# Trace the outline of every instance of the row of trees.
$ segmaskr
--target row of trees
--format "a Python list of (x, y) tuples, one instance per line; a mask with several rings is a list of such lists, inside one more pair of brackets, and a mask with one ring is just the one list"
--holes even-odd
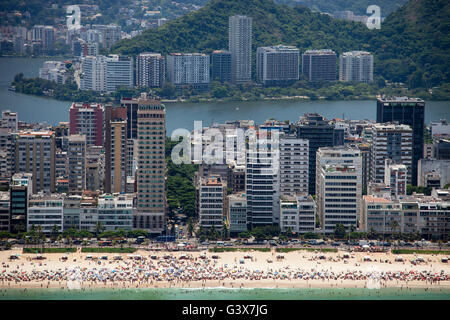
[(147, 231), (138, 229), (134, 230), (128, 230), (118, 229), (114, 231), (105, 231), (105, 227), (101, 223), (97, 223), (93, 232), (86, 230), (78, 230), (73, 228), (60, 232), (57, 225), (52, 226), (51, 231), (48, 235), (45, 234), (42, 225), (33, 225), (30, 227), (30, 231), (14, 234), (4, 231), (0, 233), (0, 239), (14, 238), (19, 239), (24, 239), (29, 243), (38, 243), (48, 237), (54, 241), (57, 240), (68, 239), (91, 238), (107, 238), (111, 239), (118, 238), (136, 238), (140, 236), (149, 236)]

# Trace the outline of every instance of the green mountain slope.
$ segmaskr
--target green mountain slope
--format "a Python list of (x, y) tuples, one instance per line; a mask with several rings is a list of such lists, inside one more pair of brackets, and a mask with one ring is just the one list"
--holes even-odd
[(122, 54), (135, 55), (145, 51), (152, 51), (166, 54), (170, 52), (203, 52), (208, 53), (215, 49), (228, 48), (228, 17), (235, 14), (244, 14), (253, 17), (253, 47), (281, 44), (297, 46), (302, 52), (308, 49), (331, 48), (339, 54), (345, 51), (358, 50), (367, 50), (375, 54), (375, 74), (396, 82), (405, 82), (413, 88), (430, 88), (450, 81), (449, 49), (450, 41), (450, 2), (446, 0), (413, 0), (385, 19), (380, 30), (369, 30), (364, 24), (335, 20), (324, 14), (311, 12), (308, 8), (301, 6), (291, 7), (276, 4), (271, 0), (211, 0), (208, 4), (198, 11), (169, 22), (160, 28), (147, 30), (141, 35), (129, 40), (120, 41), (111, 50)]
[(308, 7), (314, 10), (318, 10), (324, 12), (332, 13), (335, 11), (341, 11), (348, 10), (352, 11), (357, 15), (367, 15), (366, 10), (369, 5), (378, 5), (380, 8), (382, 17), (386, 17), (391, 13), (398, 9), (409, 1), (407, 0), (332, 0), (334, 1), (326, 0), (276, 0), (277, 3), (290, 5), (292, 6), (299, 5), (303, 5)]
[(376, 57), (375, 70), (377, 74), (381, 74), (388, 80), (405, 82), (412, 88), (421, 87), (430, 88), (446, 82), (450, 82), (450, 2), (446, 0), (411, 0), (408, 4), (392, 14), (382, 23), (381, 28), (371, 39), (371, 45)]
[(165, 54), (171, 52), (210, 52), (215, 49), (228, 48), (228, 17), (237, 14), (244, 14), (253, 17), (253, 43), (254, 47), (279, 44), (295, 45), (303, 51), (310, 48), (332, 48), (340, 52), (344, 50), (368, 48), (364, 41), (369, 35), (367, 28), (363, 25), (334, 20), (327, 15), (311, 12), (307, 7), (297, 7), (293, 8), (276, 4), (271, 0), (213, 0), (196, 12), (190, 13), (178, 19), (170, 21), (161, 28), (146, 30), (142, 35), (129, 40), (121, 41), (114, 46), (113, 51), (121, 53), (134, 55), (144, 51), (155, 51)]

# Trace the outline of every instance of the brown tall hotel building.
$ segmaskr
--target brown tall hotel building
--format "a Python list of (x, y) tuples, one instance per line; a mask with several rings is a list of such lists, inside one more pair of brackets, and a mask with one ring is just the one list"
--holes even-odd
[(151, 233), (161, 233), (165, 227), (166, 204), (165, 189), (165, 121), (166, 114), (165, 107), (160, 100), (148, 99), (144, 94), (138, 100), (138, 119), (137, 123), (138, 135), (138, 158), (137, 181), (137, 210), (134, 215), (133, 220), (133, 227), (146, 230)]

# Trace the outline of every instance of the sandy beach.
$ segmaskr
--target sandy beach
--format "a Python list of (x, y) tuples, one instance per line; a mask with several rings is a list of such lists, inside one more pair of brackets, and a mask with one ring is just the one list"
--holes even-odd
[[(286, 253), (251, 251), (253, 252), (227, 252), (223, 253), (199, 252), (160, 252), (140, 250), (133, 254), (74, 253), (66, 254), (44, 254), (45, 260), (35, 260), (36, 254), (23, 254), (21, 249), (0, 252), (0, 289), (15, 288), (61, 288), (65, 289), (100, 288), (166, 288), (170, 287), (193, 288), (227, 287), (234, 288), (378, 288), (388, 287), (411, 288), (450, 288), (450, 265), (441, 261), (442, 255), (420, 255), (425, 261), (414, 265), (409, 261), (419, 255), (402, 255), (404, 262), (394, 261), (400, 256), (389, 253), (346, 252), (328, 253), (301, 251)], [(13, 260), (8, 259), (14, 254), (19, 255), (19, 259)], [(368, 255), (372, 261), (363, 261)], [(100, 260), (101, 256), (107, 256), (107, 260)], [(116, 256), (120, 256), (122, 260), (114, 260)], [(94, 259), (86, 259), (89, 255)]]

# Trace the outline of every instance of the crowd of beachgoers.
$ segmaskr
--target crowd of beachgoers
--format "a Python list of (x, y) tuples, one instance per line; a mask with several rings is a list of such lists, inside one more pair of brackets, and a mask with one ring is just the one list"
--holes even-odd
[[(450, 281), (450, 275), (447, 265), (440, 271), (425, 268), (432, 262), (423, 258), (422, 266), (426, 269), (409, 269), (388, 271), (375, 268), (364, 270), (358, 270), (350, 265), (333, 270), (330, 263), (342, 264), (345, 259), (341, 256), (310, 255), (303, 257), (306, 263), (300, 263), (280, 266), (276, 267), (269, 258), (263, 263), (264, 268), (258, 269), (246, 266), (246, 262), (256, 262), (256, 257), (249, 255), (222, 262), (220, 255), (183, 255), (175, 256), (166, 254), (162, 256), (119, 255), (113, 256), (85, 256), (82, 264), (77, 264), (76, 259), (69, 260), (66, 256), (62, 256), (57, 260), (66, 262), (64, 267), (48, 267), (45, 260), (36, 261), (29, 257), (22, 257), (16, 261), (2, 261), (0, 272), (0, 286), (5, 287), (30, 283), (38, 284), (42, 287), (48, 287), (56, 284), (75, 283), (82, 287), (89, 286), (100, 286), (135, 287), (156, 285), (161, 282), (180, 285), (199, 281), (203, 283), (214, 281), (220, 282), (232, 281), (238, 286), (243, 286), (247, 283), (261, 281), (272, 281), (279, 283), (293, 281), (342, 281), (346, 283), (354, 281), (377, 281), (385, 284), (390, 282), (407, 283), (411, 281), (420, 282), (427, 286)], [(277, 255), (274, 259), (280, 261), (284, 259), (284, 255)], [(412, 262), (402, 260), (399, 264), (407, 265)], [(353, 262), (356, 267), (364, 262)], [(393, 262), (380, 260), (376, 262), (392, 263)], [(330, 264), (321, 266), (320, 261)], [(355, 257), (349, 255), (348, 260)]]

